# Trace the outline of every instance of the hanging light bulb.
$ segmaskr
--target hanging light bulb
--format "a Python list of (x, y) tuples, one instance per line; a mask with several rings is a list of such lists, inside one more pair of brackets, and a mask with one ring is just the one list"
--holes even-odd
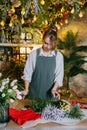
[(10, 21), (9, 26), (10, 27), (12, 27), (13, 24), (12, 21)]
[(21, 11), (21, 14), (24, 15), (25, 13), (25, 8), (23, 7)]
[(59, 31), (60, 27), (61, 28), (59, 24), (56, 22), (55, 25)]
[(67, 20), (66, 18), (65, 23), (68, 24), (68, 19)]
[(14, 14), (15, 13), (15, 9), (13, 5), (11, 10)]
[(45, 1), (43, 0), (41, 0), (40, 4), (41, 2), (41, 5), (43, 5), (45, 4)]
[(4, 27), (5, 23), (5, 22), (3, 19), (0, 24), (2, 24), (0, 25)]
[(79, 16), (81, 19), (83, 17), (83, 13), (84, 12), (80, 11)]
[(24, 24), (24, 22), (25, 22), (23, 17), (22, 16), (21, 23)]
[(71, 11), (71, 14), (74, 14), (75, 11), (74, 6)]
[(46, 21), (45, 19), (45, 25), (49, 24), (48, 23), (47, 19)]
[(63, 6), (61, 9), (61, 12), (65, 12), (63, 11), (65, 10)]
[(33, 19), (34, 21), (34, 23), (37, 19), (36, 14)]

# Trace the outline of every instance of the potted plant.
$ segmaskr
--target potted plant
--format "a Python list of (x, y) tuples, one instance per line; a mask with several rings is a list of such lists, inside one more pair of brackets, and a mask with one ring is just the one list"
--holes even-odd
[(64, 56), (64, 65), (65, 63), (64, 68), (64, 78), (66, 83), (65, 86), (67, 89), (67, 91), (70, 87), (69, 86), (69, 81), (70, 77), (74, 76), (80, 73), (87, 73), (87, 70), (86, 70), (83, 68), (82, 67), (83, 64), (87, 62), (85, 59), (86, 56), (83, 55), (82, 57), (81, 54), (78, 52), (87, 52), (87, 46), (84, 46), (80, 45), (82, 46), (77, 46), (77, 44), (78, 32), (74, 34), (71, 30), (69, 31), (68, 31), (64, 39), (65, 40), (63, 40), (59, 38), (58, 47), (57, 45), (58, 49), (59, 49), (61, 50)]

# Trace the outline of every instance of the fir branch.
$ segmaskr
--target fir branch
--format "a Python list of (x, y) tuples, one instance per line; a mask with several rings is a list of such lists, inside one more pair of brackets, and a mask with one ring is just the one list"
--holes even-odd
[(80, 107), (77, 103), (75, 106), (74, 104), (71, 108), (70, 112), (68, 116), (69, 118), (80, 119), (81, 120), (82, 119), (84, 115), (81, 109), (80, 108)]

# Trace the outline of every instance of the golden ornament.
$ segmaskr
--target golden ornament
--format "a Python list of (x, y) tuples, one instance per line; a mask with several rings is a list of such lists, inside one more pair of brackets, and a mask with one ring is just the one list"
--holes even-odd
[(5, 25), (5, 21), (3, 19), (0, 24), (2, 25), (0, 26), (4, 26)]

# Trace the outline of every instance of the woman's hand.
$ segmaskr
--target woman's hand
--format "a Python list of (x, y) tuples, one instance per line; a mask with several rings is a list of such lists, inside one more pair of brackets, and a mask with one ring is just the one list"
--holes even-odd
[(60, 99), (60, 95), (57, 90), (52, 89), (51, 92), (53, 96), (54, 97)]
[(28, 90), (24, 90), (20, 92), (22, 93), (21, 94), (23, 98), (24, 99), (26, 95), (27, 95), (29, 91)]

